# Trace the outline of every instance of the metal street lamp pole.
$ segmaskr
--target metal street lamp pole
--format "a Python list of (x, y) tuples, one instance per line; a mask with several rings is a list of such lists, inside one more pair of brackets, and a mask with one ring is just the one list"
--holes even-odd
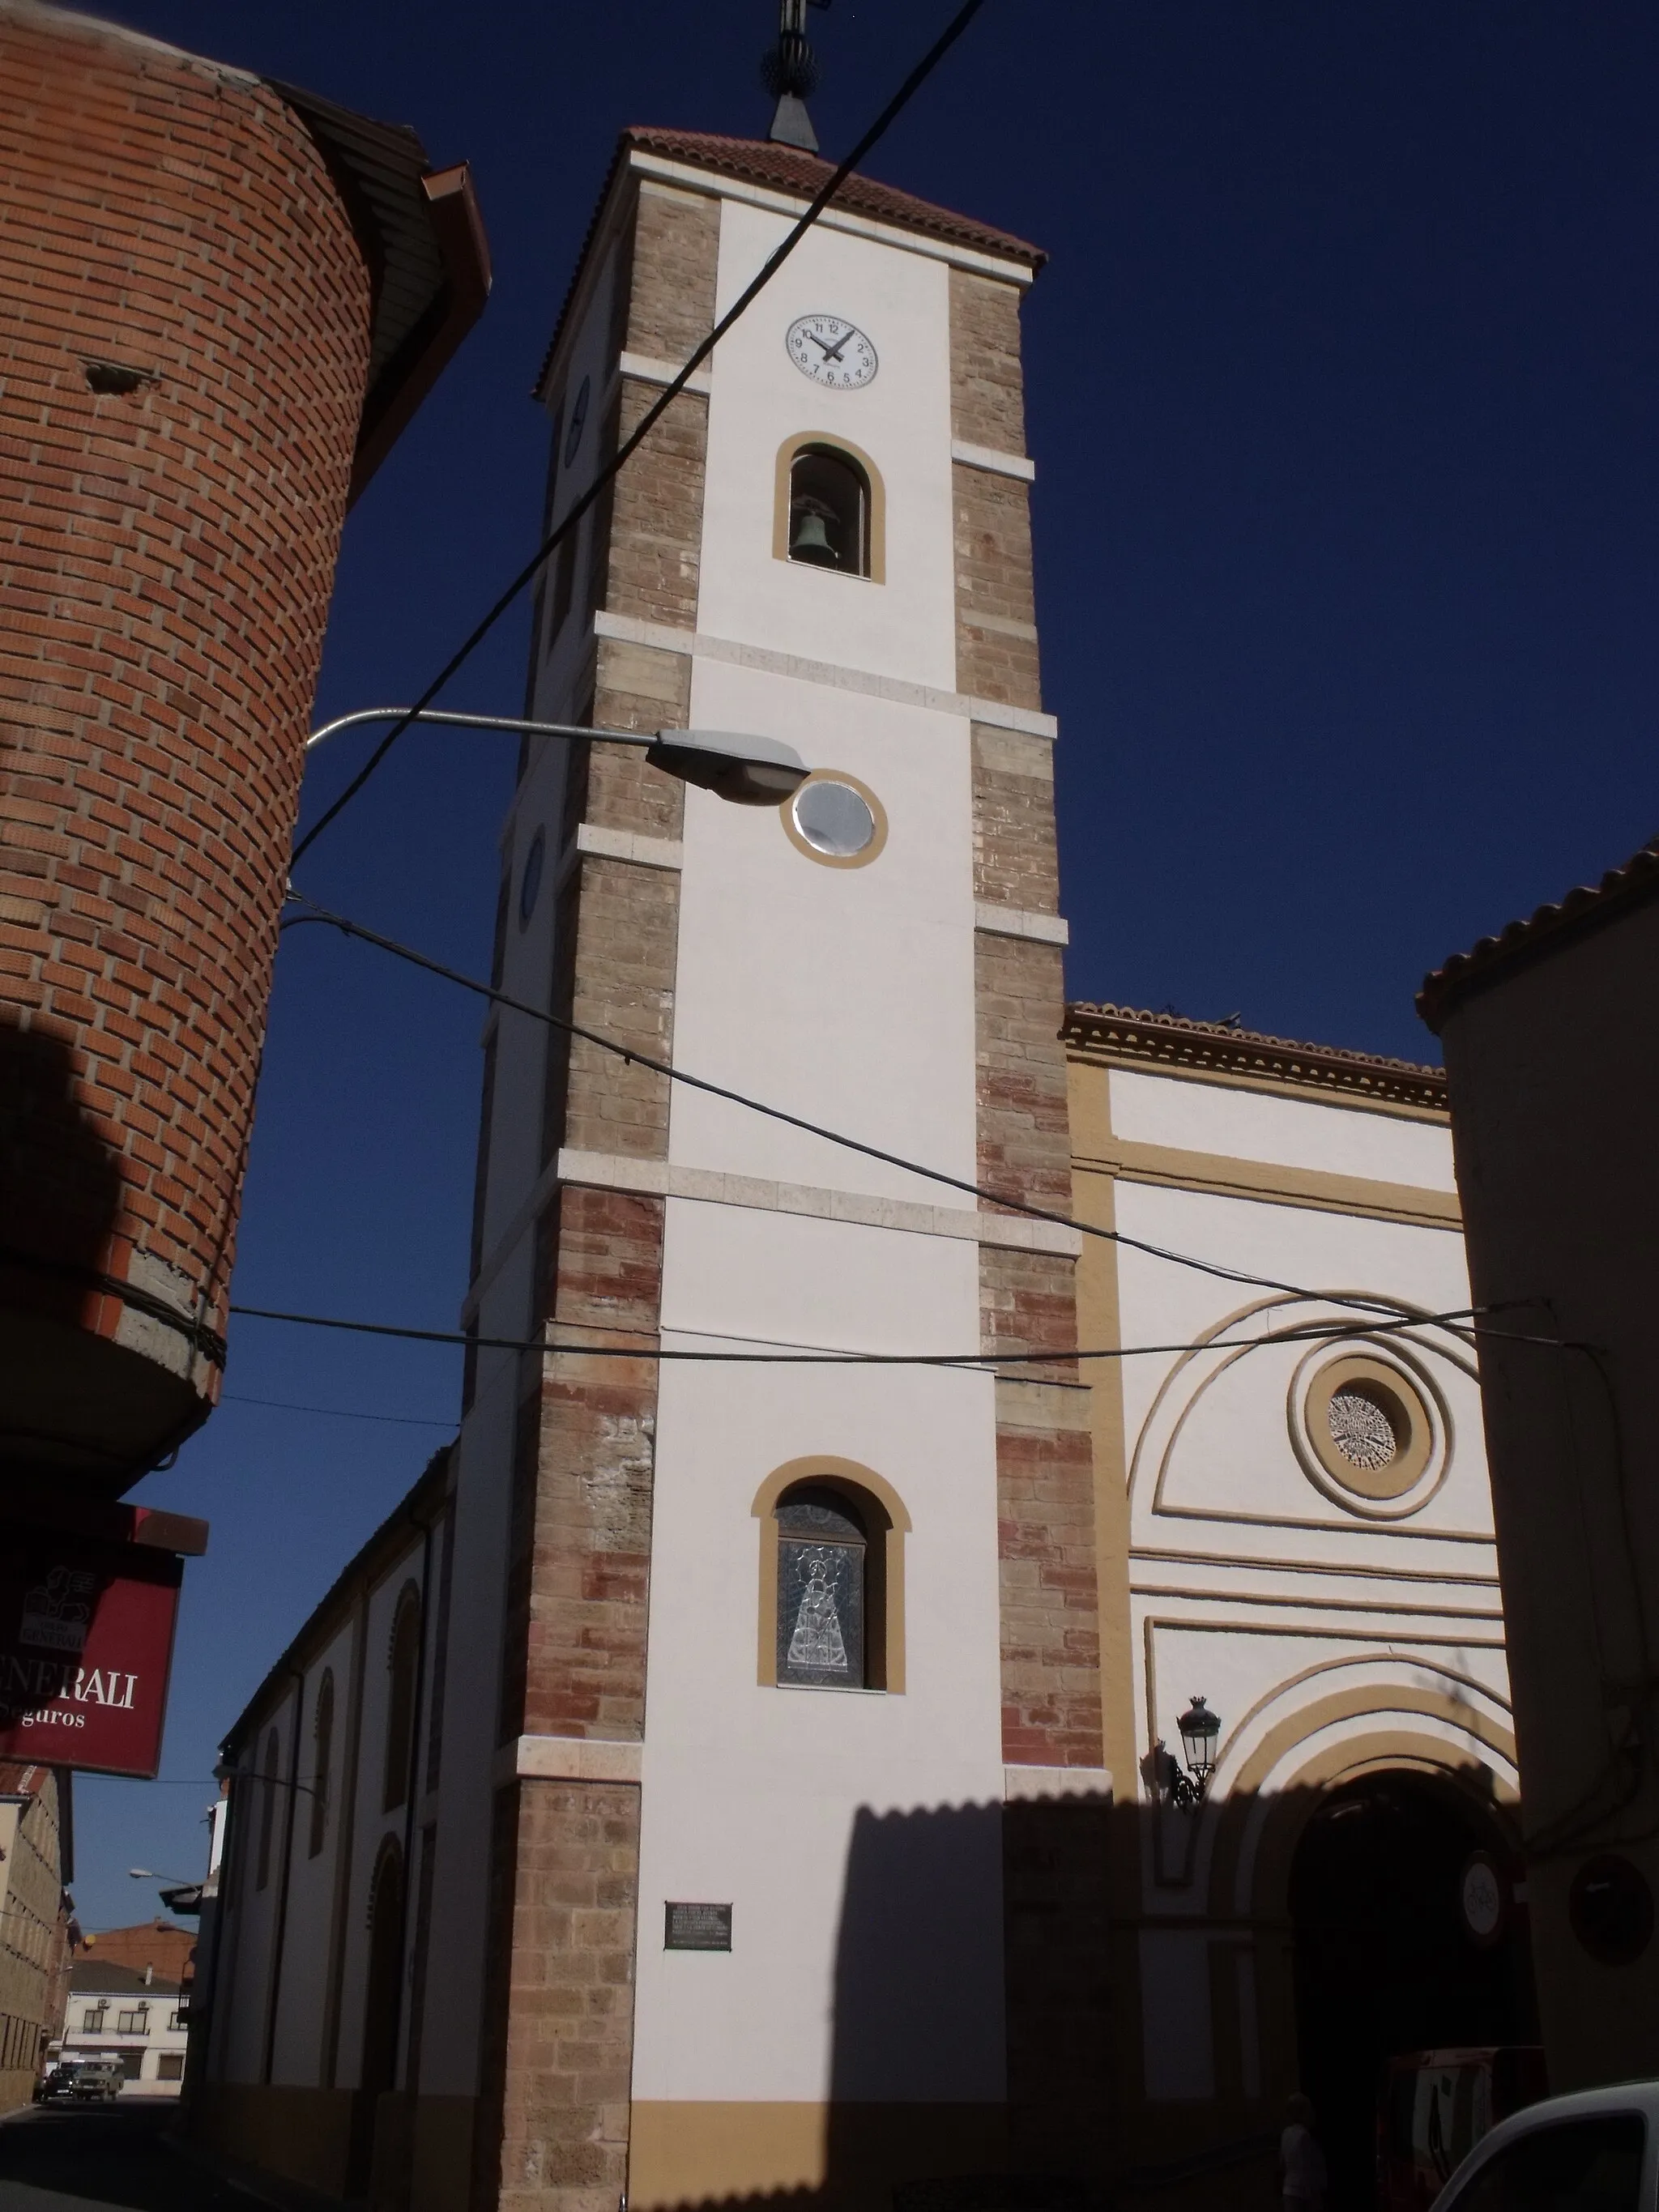
[(307, 753), (342, 731), (372, 722), (408, 719), (423, 723), (556, 738), (569, 741), (599, 740), (644, 750), (649, 764), (735, 804), (770, 806), (791, 797), (810, 772), (794, 749), (779, 740), (747, 733), (665, 728), (651, 733), (440, 710), (424, 710), (412, 716), (404, 708), (362, 709), (331, 720), (311, 734), (305, 747)]

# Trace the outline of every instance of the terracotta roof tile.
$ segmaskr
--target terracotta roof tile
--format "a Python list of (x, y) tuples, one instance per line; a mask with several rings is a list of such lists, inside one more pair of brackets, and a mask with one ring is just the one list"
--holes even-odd
[[(685, 131), (631, 125), (622, 136), (625, 145), (738, 179), (810, 201), (834, 173), (835, 163), (791, 146)], [(1048, 258), (1043, 250), (1019, 238), (854, 172), (846, 179), (831, 204), (840, 209), (1040, 269)]]
[(1379, 1054), (1288, 1040), (1231, 1025), (1103, 1003), (1069, 1004), (1060, 1036), (1069, 1045), (1106, 1052), (1109, 1056), (1193, 1069), (1246, 1075), (1366, 1100), (1446, 1110), (1447, 1088), (1443, 1069)]
[(1542, 956), (1659, 894), (1659, 836), (1656, 836), (1620, 866), (1604, 874), (1598, 884), (1576, 887), (1558, 902), (1540, 906), (1528, 917), (1513, 921), (1495, 935), (1483, 938), (1469, 951), (1454, 955), (1425, 978), (1415, 1001), (1423, 1020), (1437, 1035), (1445, 1017), (1468, 991), (1481, 987), (1510, 965)]

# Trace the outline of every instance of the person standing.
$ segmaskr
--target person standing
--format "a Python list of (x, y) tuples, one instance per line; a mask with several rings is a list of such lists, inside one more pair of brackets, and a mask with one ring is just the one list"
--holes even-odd
[(1315, 2130), (1315, 2112), (1310, 2099), (1299, 2093), (1291, 2096), (1287, 2106), (1287, 2123), (1280, 2140), (1281, 2190), (1285, 2212), (1323, 2212), (1328, 2184), (1328, 2168)]

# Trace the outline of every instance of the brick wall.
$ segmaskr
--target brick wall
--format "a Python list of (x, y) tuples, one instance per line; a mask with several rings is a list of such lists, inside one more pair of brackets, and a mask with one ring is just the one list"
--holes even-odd
[[(566, 1186), (544, 1216), (538, 1245), (541, 1310), (562, 1348), (541, 1361), (522, 1419), (510, 1580), (505, 1732), (637, 1741), (642, 1735), (657, 1371), (654, 1360), (585, 1356), (581, 1344), (647, 1352), (657, 1345), (665, 1207), (656, 1200)], [(627, 2174), (639, 1793), (625, 1785), (522, 1780), (498, 1804), (504, 1861), (498, 1880), (495, 1984), (506, 2021), (497, 2061), (485, 2080), (484, 2152), (477, 2203), (613, 2212)], [(679, 884), (675, 872), (582, 854), (555, 966), (574, 1019), (664, 1060), (672, 1055)], [(686, 628), (696, 624), (707, 423), (706, 402), (685, 395), (630, 463), (601, 513), (594, 567), (607, 611)], [(613, 334), (629, 351), (679, 362), (713, 324), (719, 207), (704, 198), (647, 183), (639, 191), (626, 250), (627, 308)], [(667, 1156), (667, 1081), (579, 1041), (550, 1048), (545, 1146), (655, 1158)], [(595, 742), (574, 764), (575, 821), (667, 840), (681, 836), (684, 787), (646, 765), (641, 752)], [(641, 730), (685, 721), (690, 666), (683, 657), (602, 637), (593, 661), (593, 721)], [(656, 388), (623, 378), (614, 435), (635, 425)]]
[[(958, 688), (969, 695), (1035, 708), (1041, 703), (1028, 487), (1023, 480), (958, 464), (953, 471), (957, 623)], [(1001, 453), (1024, 454), (1024, 432), (1017, 287), (953, 269), (950, 280), (953, 437)]]
[[(1049, 1364), (1000, 1380), (997, 1387), (1006, 1755), (1013, 1763), (1095, 1765), (1102, 1760), (1091, 1446), (1076, 1370)], [(975, 949), (978, 1174), (987, 1186), (1066, 1215), (1072, 1206), (1061, 954), (1051, 944), (980, 931)], [(956, 464), (957, 683), (962, 690), (1027, 709), (1041, 709), (1027, 489), (1024, 480)], [(1048, 915), (1059, 909), (1051, 745), (1047, 739), (979, 723), (972, 730), (975, 898), (992, 904)], [(1000, 453), (1024, 453), (1017, 287), (956, 270), (951, 279), (953, 435)], [(989, 1352), (1060, 1349), (1077, 1345), (1074, 1261), (1058, 1255), (986, 1248), (981, 1258), (981, 1340)]]
[[(130, 1347), (98, 1370), (106, 1449), (144, 1452), (216, 1395), (216, 1373), (189, 1364), (178, 1334), (80, 1287), (73, 1270), (97, 1269), (221, 1325), (285, 866), (368, 361), (369, 282), (343, 208), (311, 137), (273, 91), (245, 76), (43, 9), (0, 7), (6, 193), (0, 204), (0, 1179), (4, 1243), (72, 1271), (56, 1283), (18, 1266), (0, 1272), (13, 1357), (34, 1368), (51, 1349), (70, 1388), (85, 1383), (84, 1333)], [(93, 389), (109, 363), (139, 378), (130, 391)]]
[[(1003, 1754), (1011, 1765), (1098, 1767), (1103, 1759), (1090, 1395), (1074, 1364), (1038, 1358), (995, 1382)], [(1101, 2167), (1107, 2048), (1105, 1802), (1059, 1798), (1009, 1803), (1003, 1820), (1004, 1936), (1010, 2154), (1018, 2171), (1085, 2173)], [(1056, 945), (981, 929), (975, 942), (978, 1176), (985, 1186), (1069, 1217), (1072, 1189), (1061, 954)], [(1027, 483), (960, 462), (954, 466), (958, 689), (973, 696), (1034, 711), (1041, 708)], [(981, 722), (972, 728), (975, 897), (991, 905), (1051, 915), (1059, 910), (1052, 751), (1048, 739)], [(951, 278), (954, 437), (1000, 453), (1024, 453), (1017, 288), (955, 270)], [(981, 1345), (995, 1353), (1071, 1350), (1078, 1345), (1075, 1261), (1061, 1255), (981, 1248)]]

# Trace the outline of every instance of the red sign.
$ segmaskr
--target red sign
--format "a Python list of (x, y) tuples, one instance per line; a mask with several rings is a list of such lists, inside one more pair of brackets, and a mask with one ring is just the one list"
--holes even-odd
[(142, 1543), (115, 1544), (15, 1524), (0, 1528), (0, 1756), (150, 1779), (158, 1767), (183, 1560)]

